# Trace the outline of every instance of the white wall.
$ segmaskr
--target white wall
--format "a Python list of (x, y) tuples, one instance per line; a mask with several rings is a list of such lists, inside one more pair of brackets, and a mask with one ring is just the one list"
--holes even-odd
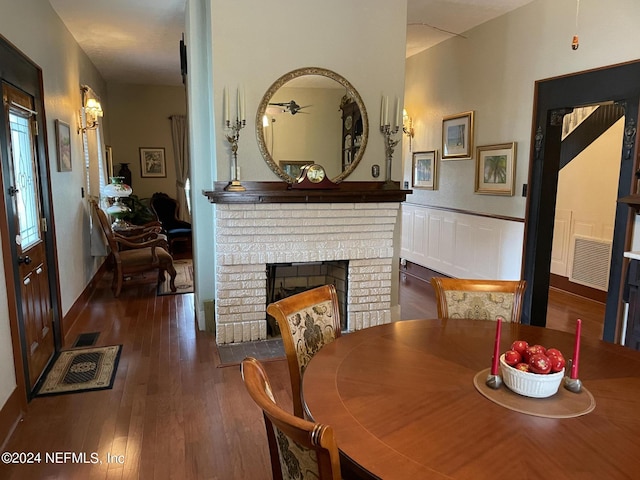
[[(81, 84), (88, 84), (99, 94), (106, 108), (106, 95), (104, 82), (49, 4), (40, 0), (0, 0), (0, 33), (42, 69), (43, 77), (47, 138), (57, 241), (62, 313), (66, 313), (83, 290), (97, 269), (97, 264), (89, 253), (89, 240), (85, 201), (81, 197), (81, 189), (85, 184), (81, 135), (76, 135), (81, 98), (80, 89)], [(7, 309), (6, 290), (2, 289), (0, 296), (0, 406), (4, 403), (15, 387), (15, 378)], [(54, 120), (60, 119), (71, 125), (72, 172), (57, 172)], [(0, 263), (0, 280), (6, 281), (7, 276)]]
[[(640, 3), (635, 0), (612, 0), (605, 2), (583, 2), (580, 9), (580, 48), (574, 52), (570, 47), (575, 25), (575, 2), (559, 2), (555, 0), (538, 0), (464, 33), (467, 38), (455, 37), (407, 59), (405, 105), (414, 122), (415, 136), (413, 143), (413, 151), (441, 149), (441, 123), (444, 116), (470, 110), (475, 110), (476, 145), (487, 145), (517, 141), (516, 196), (504, 197), (474, 194), (475, 159), (441, 162), (439, 170), (439, 189), (435, 191), (417, 190), (408, 200), (420, 204), (451, 207), (466, 210), (524, 218), (525, 198), (519, 195), (528, 176), (534, 82), (551, 77), (638, 59), (640, 36), (637, 22), (640, 17)], [(404, 180), (411, 181), (411, 154), (404, 150)]]

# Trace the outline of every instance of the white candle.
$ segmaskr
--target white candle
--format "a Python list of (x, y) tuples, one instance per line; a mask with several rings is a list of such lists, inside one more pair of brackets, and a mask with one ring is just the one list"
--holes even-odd
[(237, 116), (237, 120), (240, 121), (242, 117), (241, 106), (241, 92), (239, 87), (238, 86), (237, 93), (237, 113), (236, 111)]
[(383, 127), (384, 125), (384, 94), (381, 98), (380, 120), (380, 126)]
[(389, 125), (388, 116), (389, 112), (388, 101), (388, 96), (385, 96), (385, 102), (384, 121), (384, 126)]
[(229, 94), (228, 89), (225, 85), (223, 95), (223, 101), (224, 119), (225, 125), (229, 125)]
[(245, 94), (244, 85), (241, 90), (241, 121), (245, 122), (244, 121), (246, 120), (245, 109)]
[(394, 128), (396, 128), (400, 126), (400, 101), (398, 97), (396, 97), (396, 109), (394, 123)]

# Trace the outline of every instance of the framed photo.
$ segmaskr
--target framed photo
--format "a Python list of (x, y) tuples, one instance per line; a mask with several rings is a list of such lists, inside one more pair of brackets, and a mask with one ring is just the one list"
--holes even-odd
[(437, 189), (437, 151), (413, 152), (412, 188), (415, 188), (433, 190)]
[(474, 135), (474, 111), (469, 111), (464, 113), (448, 116), (443, 118), (442, 129), (442, 160), (453, 159), (472, 159)]
[(476, 168), (475, 193), (497, 195), (513, 196), (515, 187), (515, 174), (516, 142), (502, 144), (477, 147)]
[(57, 148), (58, 166), (58, 172), (67, 172), (72, 170), (71, 145), (71, 133), (69, 124), (61, 120), (57, 119), (55, 122)]
[(300, 173), (301, 168), (305, 165), (313, 163), (312, 161), (280, 161), (279, 164), (281, 169), (287, 174), (296, 179)]
[(140, 153), (141, 171), (141, 177), (146, 178), (144, 177), (154, 178), (167, 177), (166, 173), (165, 148), (144, 148), (139, 148)]

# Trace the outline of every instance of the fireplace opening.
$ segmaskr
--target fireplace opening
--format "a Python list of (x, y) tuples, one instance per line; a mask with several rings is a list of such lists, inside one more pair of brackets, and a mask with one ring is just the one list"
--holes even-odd
[[(333, 284), (336, 289), (338, 299), (341, 325), (341, 330), (345, 331), (347, 327), (347, 296), (348, 260), (340, 260), (338, 261), (331, 261), (296, 263), (275, 263), (266, 265), (267, 275), (267, 305), (283, 298), (317, 287), (328, 284)], [(267, 337), (274, 337), (280, 336), (280, 331), (275, 318), (267, 314)]]

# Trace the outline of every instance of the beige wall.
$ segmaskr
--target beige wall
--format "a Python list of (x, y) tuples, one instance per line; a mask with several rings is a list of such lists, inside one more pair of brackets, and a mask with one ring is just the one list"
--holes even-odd
[[(409, 196), (408, 201), (424, 205), (443, 206), (524, 218), (526, 200), (520, 194), (528, 176), (534, 82), (541, 79), (638, 59), (640, 34), (636, 24), (640, 14), (640, 2), (625, 0), (612, 0), (605, 2), (586, 2), (580, 9), (580, 48), (574, 52), (570, 47), (575, 25), (575, 2), (559, 2), (555, 0), (538, 0), (465, 33), (465, 38), (456, 37), (407, 59), (405, 105), (414, 120), (415, 136), (413, 143), (413, 151), (441, 149), (442, 117), (474, 109), (477, 146), (517, 141), (516, 196), (504, 197), (474, 194), (475, 160), (442, 161), (439, 170), (439, 189), (435, 191), (420, 190)], [(411, 154), (404, 149), (404, 179), (411, 181)]]
[[(57, 242), (62, 312), (66, 313), (83, 290), (97, 269), (98, 263), (90, 254), (86, 201), (81, 198), (81, 188), (85, 186), (85, 175), (81, 136), (76, 134), (79, 110), (81, 106), (80, 85), (85, 84), (91, 85), (100, 96), (102, 101), (107, 102), (104, 82), (49, 4), (40, 0), (0, 0), (0, 33), (42, 69), (43, 77), (46, 126)], [(4, 403), (16, 386), (5, 288), (0, 291), (0, 406)], [(72, 172), (57, 173), (54, 119), (60, 119), (71, 125)], [(0, 262), (0, 281), (5, 282), (7, 275)], [(28, 19), (29, 28), (25, 28), (25, 22), (19, 19)]]
[[(114, 84), (110, 83), (108, 87), (109, 101), (108, 109), (105, 113), (105, 122), (108, 122), (111, 133), (113, 153), (114, 173), (118, 171), (122, 162), (129, 163), (129, 168), (132, 172), (132, 183), (133, 193), (142, 199), (149, 198), (156, 192), (165, 192), (176, 199), (176, 173), (169, 115), (186, 115), (186, 95), (183, 87)], [(139, 147), (165, 148), (166, 178), (141, 178), (141, 173)]]

